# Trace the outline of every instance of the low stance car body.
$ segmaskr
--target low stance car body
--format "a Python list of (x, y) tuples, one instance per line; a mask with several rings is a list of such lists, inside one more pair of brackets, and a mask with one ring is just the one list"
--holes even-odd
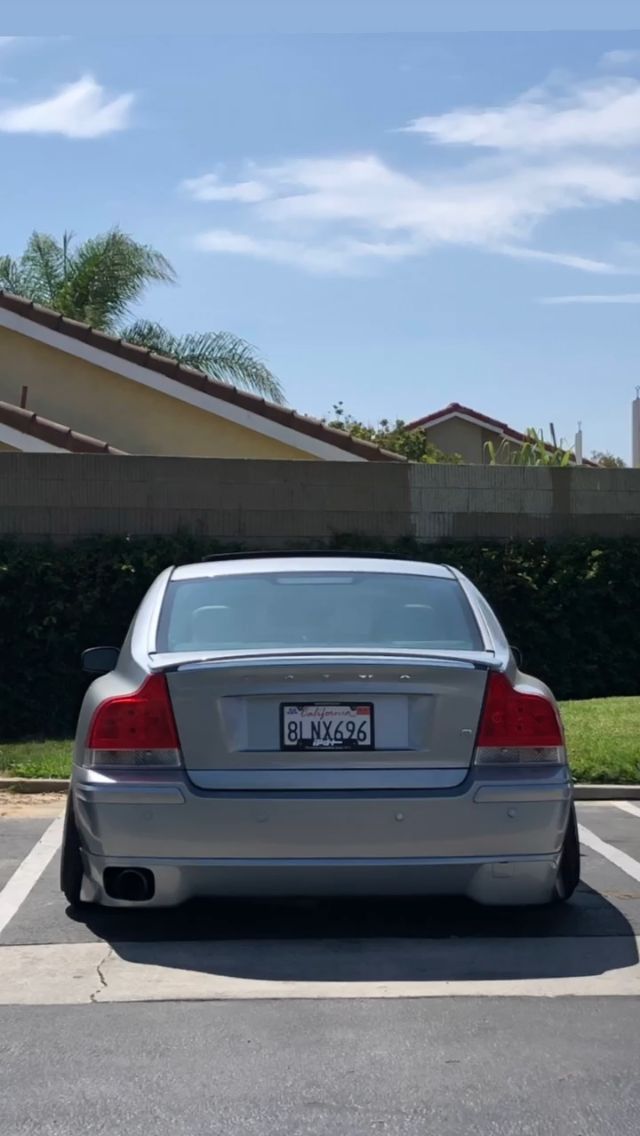
[(148, 907), (174, 905), (198, 896), (464, 895), (486, 905), (545, 904), (569, 898), (579, 881), (579, 848), (572, 787), (558, 707), (545, 684), (521, 672), (497, 617), (475, 586), (454, 568), (388, 557), (297, 553), (235, 556), (166, 569), (151, 587), (136, 613), (122, 649), (100, 648), (85, 652), (85, 668), (100, 673), (86, 693), (79, 716), (63, 846), (61, 884), (69, 903)]

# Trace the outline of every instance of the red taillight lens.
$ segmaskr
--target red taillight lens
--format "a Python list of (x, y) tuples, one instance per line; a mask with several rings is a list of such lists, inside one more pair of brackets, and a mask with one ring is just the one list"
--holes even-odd
[(179, 750), (179, 743), (165, 675), (155, 675), (150, 677), (138, 691), (131, 695), (110, 699), (101, 704), (95, 712), (91, 725), (86, 749), (97, 751), (134, 751)]
[(477, 742), (478, 748), (505, 748), (510, 749), (564, 747), (562, 728), (553, 704), (544, 695), (523, 693), (515, 689), (504, 675), (492, 673), (489, 677), (485, 702)]

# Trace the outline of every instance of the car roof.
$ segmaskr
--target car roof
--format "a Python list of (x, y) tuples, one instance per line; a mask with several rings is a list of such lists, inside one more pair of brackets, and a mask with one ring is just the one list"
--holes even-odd
[(433, 578), (454, 579), (456, 574), (448, 566), (375, 554), (333, 553), (286, 553), (274, 553), (249, 555), (235, 554), (229, 557), (217, 558), (174, 568), (171, 579), (178, 581), (210, 578), (216, 576), (247, 575), (288, 572), (307, 572), (313, 574), (333, 572), (358, 572), (406, 575), (420, 575)]

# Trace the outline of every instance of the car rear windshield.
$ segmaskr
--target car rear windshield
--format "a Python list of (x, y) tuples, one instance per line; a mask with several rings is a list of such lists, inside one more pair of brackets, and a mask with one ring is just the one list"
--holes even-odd
[(168, 587), (158, 627), (157, 650), (161, 652), (241, 651), (254, 649), (373, 648), (480, 650), (483, 646), (479, 630), (463, 590), (455, 579), (396, 573), (293, 572), (237, 574), (173, 581)]

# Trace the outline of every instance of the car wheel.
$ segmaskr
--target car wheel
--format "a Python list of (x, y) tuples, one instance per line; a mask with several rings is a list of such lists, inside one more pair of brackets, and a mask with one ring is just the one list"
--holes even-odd
[(558, 903), (566, 902), (574, 893), (580, 881), (580, 849), (578, 829), (575, 807), (572, 804), (564, 842), (555, 887), (553, 902)]
[(62, 844), (60, 878), (60, 887), (70, 906), (77, 908), (81, 906), (81, 890), (83, 879), (83, 870), (80, 841), (72, 805), (69, 797), (66, 810)]

